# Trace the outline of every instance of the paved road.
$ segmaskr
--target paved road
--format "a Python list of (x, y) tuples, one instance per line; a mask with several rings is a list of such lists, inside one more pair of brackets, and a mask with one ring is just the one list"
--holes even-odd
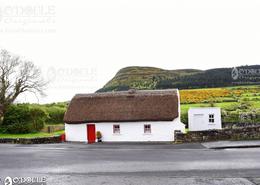
[(18, 145), (0, 144), (0, 176), (2, 179), (7, 176), (16, 177), (47, 177), (47, 184), (54, 185), (58, 184), (67, 185), (80, 185), (84, 184), (107, 185), (113, 184), (118, 185), (128, 185), (132, 184), (145, 185), (165, 185), (172, 184), (187, 185), (191, 184), (240, 185), (247, 185), (260, 184), (260, 148), (235, 149), (217, 150), (208, 149), (199, 144), (169, 145), (171, 144), (103, 144), (99, 145), (75, 144), (68, 143), (68, 144), (28, 145)]

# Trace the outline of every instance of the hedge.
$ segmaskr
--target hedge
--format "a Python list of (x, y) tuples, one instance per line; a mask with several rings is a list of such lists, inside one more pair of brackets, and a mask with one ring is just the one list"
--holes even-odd
[(45, 122), (48, 117), (47, 113), (42, 109), (37, 107), (30, 108), (27, 104), (16, 104), (18, 105), (13, 105), (9, 106), (5, 114), (3, 122), (0, 128), (0, 132), (5, 133), (17, 134), (37, 132), (44, 128), (44, 124)]

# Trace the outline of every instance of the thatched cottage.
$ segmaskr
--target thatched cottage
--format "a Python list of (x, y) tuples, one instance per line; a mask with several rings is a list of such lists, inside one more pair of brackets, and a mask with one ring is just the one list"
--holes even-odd
[(185, 127), (183, 123), (180, 120), (180, 103), (178, 90), (130, 90), (128, 91), (103, 93), (83, 94), (79, 94), (74, 96), (70, 103), (67, 111), (64, 116), (66, 140), (69, 141), (81, 141), (91, 143), (96, 142), (96, 132), (99, 131), (102, 135), (102, 141), (106, 142), (123, 142), (156, 141), (174, 141), (174, 131), (177, 130), (184, 131)]

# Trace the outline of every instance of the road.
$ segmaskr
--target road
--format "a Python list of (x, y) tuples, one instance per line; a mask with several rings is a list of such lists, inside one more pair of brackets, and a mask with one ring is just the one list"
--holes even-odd
[(234, 149), (216, 150), (208, 149), (199, 144), (185, 144), (181, 145), (161, 144), (97, 144), (91, 145), (76, 143), (67, 143), (63, 144), (25, 145), (20, 145), (0, 144), (0, 178), (3, 180), (6, 176), (17, 177), (47, 177), (47, 184), (54, 185), (80, 185), (84, 184), (107, 185), (105, 184), (125, 185), (135, 184), (142, 185), (166, 185), (175, 184), (182, 185), (193, 184), (240, 185), (249, 185), (260, 184), (260, 148)]

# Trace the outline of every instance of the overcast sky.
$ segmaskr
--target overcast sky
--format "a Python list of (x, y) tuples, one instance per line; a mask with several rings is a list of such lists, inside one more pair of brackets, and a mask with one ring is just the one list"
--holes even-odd
[(230, 67), (248, 64), (260, 64), (260, 0), (180, 0), (176, 1), (172, 0), (73, 0), (11, 0), (0, 0), (0, 47), (31, 60), (42, 69), (44, 77), (51, 82), (46, 92), (47, 96), (38, 99), (31, 95), (22, 96), (18, 101), (23, 102), (27, 101), (44, 103), (70, 100), (74, 94), (93, 92), (102, 87), (107, 81), (111, 79), (120, 68), (133, 65), (158, 67), (166, 69), (175, 69), (188, 68), (205, 69), (221, 67)]

